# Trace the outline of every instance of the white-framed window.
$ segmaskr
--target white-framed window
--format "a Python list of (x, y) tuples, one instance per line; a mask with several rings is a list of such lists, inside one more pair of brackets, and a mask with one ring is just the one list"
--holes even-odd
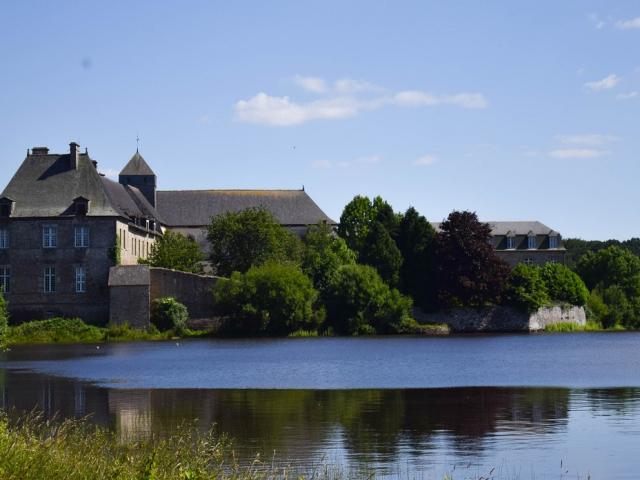
[(74, 244), (76, 248), (85, 248), (89, 247), (89, 226), (82, 226), (80, 227), (75, 227), (74, 232)]
[(57, 226), (43, 226), (43, 248), (57, 248)]
[(55, 267), (49, 266), (44, 268), (44, 293), (52, 293), (56, 291), (56, 271)]
[(535, 249), (536, 247), (536, 236), (532, 234), (528, 236), (528, 249)]
[(10, 267), (6, 266), (0, 266), (0, 293), (10, 293), (11, 275), (11, 271)]
[(507, 239), (507, 249), (515, 249), (516, 247), (515, 237), (513, 236), (508, 236)]
[(534, 262), (532, 258), (525, 258), (523, 262), (524, 264), (529, 265), (533, 265)]
[(549, 236), (549, 248), (554, 249), (560, 248), (559, 247), (559, 237), (556, 235), (553, 235)]
[(86, 271), (84, 265), (75, 265), (75, 289), (76, 293), (86, 293)]
[(9, 232), (7, 228), (3, 227), (4, 228), (0, 228), (0, 249), (5, 249), (9, 248)]

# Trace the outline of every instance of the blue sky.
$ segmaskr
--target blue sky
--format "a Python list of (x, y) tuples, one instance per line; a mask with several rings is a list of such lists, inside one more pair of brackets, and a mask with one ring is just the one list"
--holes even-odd
[(63, 153), (72, 139), (85, 146), (107, 174), (116, 174), (136, 150), (136, 135), (140, 135), (140, 151), (158, 174), (160, 189), (235, 188), (299, 188), (303, 186), (326, 212), (337, 219), (343, 207), (355, 194), (382, 195), (399, 211), (413, 205), (431, 221), (440, 221), (453, 209), (473, 209), (485, 220), (539, 220), (567, 235), (595, 239), (639, 237), (640, 213), (640, 5), (637, 1), (441, 2), (294, 2), (72, 2), (4, 2), (0, 8), (0, 184), (5, 186), (31, 146), (46, 146)]

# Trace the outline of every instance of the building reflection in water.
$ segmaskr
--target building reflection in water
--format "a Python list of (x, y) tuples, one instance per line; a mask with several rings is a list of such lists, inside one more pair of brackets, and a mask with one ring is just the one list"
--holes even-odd
[(204, 431), (212, 428), (231, 435), (241, 458), (251, 459), (258, 452), (269, 457), (274, 450), (281, 458), (306, 460), (320, 457), (333, 450), (362, 462), (392, 462), (398, 459), (399, 449), (417, 455), (442, 447), (443, 441), (461, 455), (477, 456), (501, 436), (544, 436), (565, 431), (571, 408), (576, 408), (623, 413), (638, 408), (639, 389), (577, 390), (550, 388), (476, 388), (389, 390), (243, 390), (169, 389), (151, 390), (106, 389), (67, 379), (14, 370), (0, 372), (1, 408), (20, 412), (38, 410), (48, 418), (55, 416), (76, 418), (89, 417), (92, 422), (112, 428), (121, 440), (126, 441), (170, 433), (182, 424), (189, 423)]

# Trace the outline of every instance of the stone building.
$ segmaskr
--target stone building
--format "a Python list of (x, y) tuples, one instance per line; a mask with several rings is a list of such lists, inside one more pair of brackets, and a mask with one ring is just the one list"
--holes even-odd
[(302, 234), (309, 225), (325, 222), (335, 224), (313, 201), (304, 190), (233, 190), (157, 191), (157, 176), (137, 151), (120, 173), (118, 183), (101, 175), (87, 151), (80, 153), (78, 144), (71, 142), (68, 154), (50, 154), (47, 147), (38, 147), (31, 150), (0, 196), (0, 286), (8, 300), (12, 322), (18, 322), (55, 316), (77, 316), (91, 323), (104, 324), (109, 320), (109, 270), (117, 261), (122, 265), (134, 265), (147, 257), (156, 238), (168, 229), (192, 236), (206, 250), (204, 229), (212, 217), (230, 211), (239, 211), (249, 207), (263, 207), (270, 211), (281, 224), (295, 233)]
[[(566, 250), (562, 245), (560, 233), (537, 221), (490, 221), (491, 233), (491, 242), (498, 256), (508, 264), (514, 266), (519, 263), (542, 265), (546, 263), (565, 263)], [(434, 228), (438, 230), (441, 223), (433, 223)]]

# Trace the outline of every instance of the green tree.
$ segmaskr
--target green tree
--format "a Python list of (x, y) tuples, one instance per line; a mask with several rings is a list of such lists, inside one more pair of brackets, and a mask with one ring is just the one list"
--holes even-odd
[(435, 274), (435, 247), (436, 233), (431, 224), (412, 207), (405, 212), (400, 221), (398, 228), (397, 244), (403, 259), (400, 271), (400, 287), (403, 292), (411, 296), (417, 305), (426, 310), (434, 309), (435, 303), (435, 289), (436, 285)]
[(371, 201), (367, 196), (356, 196), (346, 205), (340, 218), (340, 224), (338, 228), (338, 233), (346, 242), (349, 247), (359, 255), (364, 246), (372, 225), (376, 217), (376, 213), (374, 209)]
[(311, 278), (316, 289), (322, 294), (330, 283), (333, 277), (340, 266), (350, 264), (355, 264), (356, 260), (356, 256), (354, 252), (350, 250), (345, 241), (334, 233), (332, 228), (326, 224), (319, 224), (310, 228), (303, 239), (305, 247), (302, 258), (302, 265), (303, 272)]
[(540, 272), (541, 277), (545, 284), (550, 298), (558, 302), (564, 302), (573, 305), (584, 306), (589, 298), (589, 292), (581, 278), (567, 267), (563, 265), (555, 263), (548, 263), (541, 267)]
[(154, 267), (159, 267), (194, 273), (200, 273), (202, 270), (201, 262), (205, 259), (198, 244), (191, 238), (178, 233), (167, 231), (152, 245), (148, 259), (140, 259), (139, 263), (147, 264)]
[(380, 222), (384, 227), (390, 236), (394, 241), (397, 237), (401, 216), (395, 213), (391, 205), (379, 196), (376, 196), (372, 202), (372, 207), (374, 214), (373, 222)]
[(633, 306), (625, 294), (624, 289), (617, 285), (612, 285), (602, 290), (602, 299), (607, 308), (606, 313), (602, 319), (603, 326), (609, 328), (617, 325), (632, 326), (636, 323)]
[(523, 264), (517, 264), (510, 273), (503, 295), (505, 302), (527, 311), (532, 312), (549, 303), (550, 299), (548, 293), (547, 287), (542, 277), (540, 268), (536, 266), (531, 266)]
[(400, 268), (402, 264), (402, 256), (395, 242), (391, 237), (387, 230), (381, 222), (376, 221), (371, 228), (367, 237), (359, 258), (360, 262), (371, 266), (375, 268), (386, 283), (391, 286), (397, 286), (399, 279)]
[(490, 243), (491, 229), (488, 224), (479, 222), (476, 213), (453, 211), (440, 226), (440, 231), (437, 236), (437, 261), (438, 297), (443, 306), (478, 306), (498, 301), (509, 272), (508, 266), (497, 257)]
[(302, 244), (300, 239), (280, 225), (270, 212), (261, 208), (250, 208), (239, 212), (231, 212), (212, 218), (211, 223), (208, 227), (208, 237), (211, 247), (210, 259), (218, 275), (229, 276), (233, 271), (246, 272), (250, 267), (261, 265), (268, 261), (288, 261), (299, 262), (302, 251)]
[(171, 297), (156, 298), (152, 303), (151, 308), (151, 322), (161, 331), (173, 329), (177, 335), (181, 335), (185, 331), (187, 327), (186, 323), (189, 317), (188, 311), (186, 306)]
[(226, 326), (232, 331), (246, 335), (264, 334), (275, 335), (285, 335), (300, 329), (311, 330), (317, 328), (322, 315), (313, 311), (318, 295), (310, 279), (295, 265), (269, 262), (263, 265), (251, 267), (246, 273), (234, 272), (229, 279), (219, 279), (214, 289), (214, 300), (220, 312), (229, 318)]
[(391, 289), (384, 282), (374, 268), (366, 265), (346, 265), (339, 268), (327, 291), (326, 298), (327, 319), (325, 324), (339, 334), (353, 335), (375, 333), (394, 333), (402, 330), (403, 326), (411, 322), (411, 302), (410, 298), (403, 296), (395, 289)]
[(617, 246), (610, 246), (596, 253), (590, 252), (584, 255), (579, 262), (576, 268), (577, 273), (581, 276), (588, 288), (592, 289), (599, 286), (605, 289), (612, 285), (616, 285), (622, 288), (626, 297), (633, 298), (640, 296), (640, 258), (629, 251)]

